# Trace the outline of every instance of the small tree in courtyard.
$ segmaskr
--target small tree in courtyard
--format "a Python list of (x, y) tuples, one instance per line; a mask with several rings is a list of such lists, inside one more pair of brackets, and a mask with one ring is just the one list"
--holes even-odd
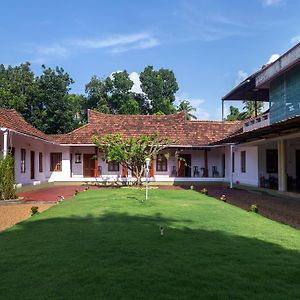
[(8, 199), (12, 199), (16, 198), (15, 178), (14, 177), (14, 160), (12, 156), (7, 154), (6, 158), (1, 158), (0, 161), (0, 199), (3, 200)]
[(147, 135), (142, 135), (137, 137), (133, 137), (127, 138), (119, 134), (109, 134), (104, 136), (101, 140), (94, 136), (93, 141), (100, 150), (104, 153), (103, 159), (108, 162), (113, 161), (119, 164), (127, 169), (132, 171), (133, 176), (135, 176), (137, 180), (136, 183), (141, 185), (141, 179), (144, 173), (144, 166), (146, 158), (155, 159), (159, 152), (165, 148), (169, 145), (169, 140), (164, 138), (160, 138), (157, 134)]

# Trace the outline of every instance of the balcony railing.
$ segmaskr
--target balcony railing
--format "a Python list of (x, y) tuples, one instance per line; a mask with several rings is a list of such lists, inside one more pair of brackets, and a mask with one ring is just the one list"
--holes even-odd
[(263, 127), (270, 125), (269, 113), (264, 113), (266, 114), (262, 114), (254, 118), (250, 119), (249, 119), (244, 123), (243, 128), (243, 132), (247, 132)]

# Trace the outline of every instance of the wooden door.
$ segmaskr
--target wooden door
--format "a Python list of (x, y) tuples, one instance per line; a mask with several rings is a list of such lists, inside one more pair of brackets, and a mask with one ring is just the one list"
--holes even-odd
[(30, 163), (30, 171), (31, 177), (29, 178), (34, 179), (35, 177), (35, 153), (36, 152), (32, 151), (31, 152), (30, 158), (31, 156)]
[(178, 176), (181, 177), (191, 177), (191, 154), (183, 154), (179, 156), (185, 160), (178, 160)]
[(83, 176), (86, 177), (94, 177), (94, 169), (95, 163), (93, 158), (94, 156), (94, 154), (83, 154)]
[(178, 177), (183, 177), (184, 175), (184, 163), (183, 161), (179, 159), (178, 162)]

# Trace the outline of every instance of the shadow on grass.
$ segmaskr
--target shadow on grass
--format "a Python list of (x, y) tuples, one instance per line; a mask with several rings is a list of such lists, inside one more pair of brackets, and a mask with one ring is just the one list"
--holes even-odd
[[(277, 245), (251, 238), (226, 234), (221, 231), (209, 231), (198, 229), (172, 227), (177, 221), (157, 215), (153, 217), (135, 216), (111, 213), (97, 217), (92, 216), (44, 219), (39, 216), (0, 234), (0, 294), (6, 299), (74, 299), (90, 298), (101, 299), (233, 299), (297, 299), (300, 293), (300, 252), (285, 249)], [(165, 226), (164, 236), (160, 236), (159, 225)]]

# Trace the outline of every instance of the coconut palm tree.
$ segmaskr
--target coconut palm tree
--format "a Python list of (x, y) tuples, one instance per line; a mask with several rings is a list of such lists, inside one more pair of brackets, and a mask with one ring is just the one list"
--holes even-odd
[(184, 111), (186, 112), (186, 116), (187, 120), (196, 119), (197, 119), (197, 117), (191, 113), (194, 111), (196, 111), (196, 110), (191, 104), (188, 100), (182, 100), (178, 106), (177, 109), (177, 111)]

